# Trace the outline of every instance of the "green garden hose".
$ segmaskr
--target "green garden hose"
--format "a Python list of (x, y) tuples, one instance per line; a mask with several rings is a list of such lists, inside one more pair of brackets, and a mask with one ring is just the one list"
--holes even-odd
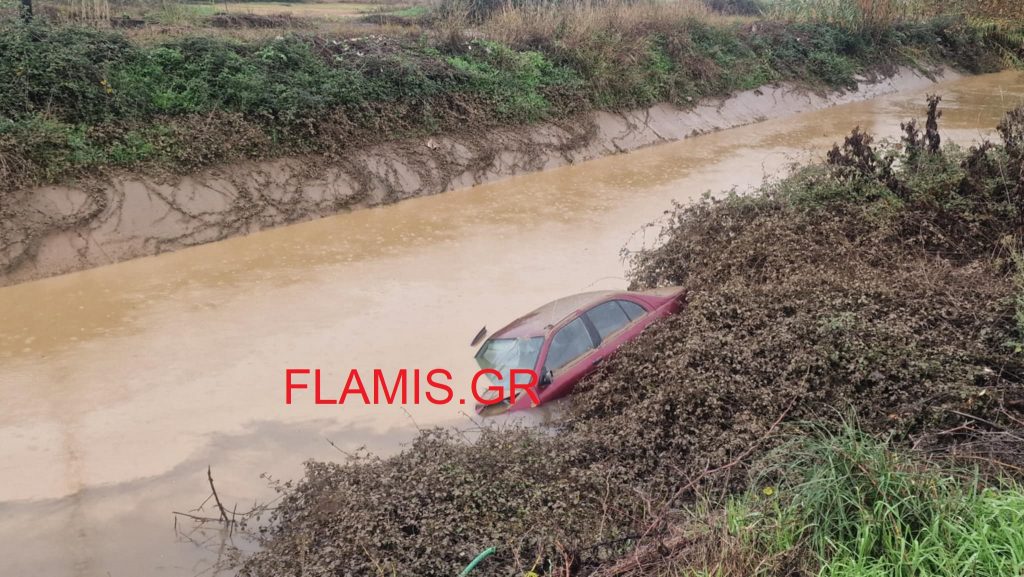
[(478, 554), (461, 572), (458, 577), (465, 577), (482, 561), (495, 552), (495, 547), (492, 546)]

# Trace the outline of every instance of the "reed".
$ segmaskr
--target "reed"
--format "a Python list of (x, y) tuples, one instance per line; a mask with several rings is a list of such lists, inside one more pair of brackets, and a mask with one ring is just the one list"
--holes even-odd
[(84, 22), (91, 23), (95, 25), (109, 25), (110, 17), (110, 5), (109, 0), (68, 0), (68, 9), (67, 13), (71, 19), (80, 22)]
[(488, 36), (507, 43), (518, 45), (541, 39), (557, 39), (570, 45), (585, 42), (609, 33), (623, 36), (638, 37), (669, 25), (691, 19), (707, 20), (713, 15), (705, 3), (698, 0), (606, 0), (570, 0), (563, 2), (535, 2), (520, 4), (507, 3), (484, 23), (484, 30)]
[(767, 17), (780, 20), (823, 22), (857, 28), (869, 27), (876, 28), (907, 22), (920, 21), (934, 15), (938, 9), (936, 3), (924, 0), (774, 0), (766, 6)]

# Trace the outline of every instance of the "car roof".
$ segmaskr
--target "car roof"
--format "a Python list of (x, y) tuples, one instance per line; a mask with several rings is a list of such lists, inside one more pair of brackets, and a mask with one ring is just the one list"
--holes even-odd
[(578, 310), (583, 309), (615, 295), (623, 295), (628, 293), (620, 291), (594, 291), (567, 296), (548, 303), (514, 321), (494, 334), (491, 338), (511, 338), (545, 336), (548, 330), (570, 315)]

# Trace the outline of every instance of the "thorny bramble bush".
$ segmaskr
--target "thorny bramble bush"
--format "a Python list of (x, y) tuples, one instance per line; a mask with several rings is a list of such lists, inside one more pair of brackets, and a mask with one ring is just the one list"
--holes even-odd
[[(814, 419), (824, 427), (841, 426), (845, 410), (856, 412), (860, 428), (900, 444), (917, 443), (933, 452), (986, 465), (987, 474), (1018, 474), (1024, 461), (1018, 430), (1024, 425), (1024, 360), (1021, 356), (1020, 285), (1014, 278), (1022, 227), (1023, 111), (1017, 110), (999, 125), (1003, 143), (929, 150), (926, 138), (879, 149), (859, 130), (829, 154), (826, 164), (809, 166), (753, 195), (731, 195), (676, 209), (658, 247), (633, 255), (633, 287), (681, 285), (690, 290), (686, 311), (653, 326), (578, 386), (565, 420), (554, 433), (511, 431), (485, 433), (477, 443), (430, 432), (397, 457), (354, 461), (344, 465), (310, 463), (306, 477), (286, 498), (264, 538), (265, 549), (248, 560), (243, 572), (250, 575), (451, 575), (483, 548), (496, 544), (502, 552), (482, 568), (480, 575), (506, 575), (539, 565), (554, 573), (619, 575), (613, 569), (632, 558), (629, 549), (661, 551), (666, 542), (704, 548), (709, 542), (682, 538), (664, 511), (693, 488), (734, 490), (745, 486), (747, 461), (773, 449), (772, 424)], [(704, 472), (735, 463), (713, 476)], [(939, 119), (936, 105), (927, 124)]]
[(367, 455), (356, 455), (345, 464), (308, 463), (304, 480), (284, 497), (266, 534), (264, 551), (251, 558), (242, 575), (453, 575), (481, 551), (497, 543), (500, 549), (475, 575), (505, 576), (513, 566), (522, 573), (574, 554), (585, 544), (622, 542), (623, 520), (640, 516), (636, 500), (609, 498), (623, 489), (577, 467), (578, 461), (588, 459), (577, 446), (565, 445), (539, 431), (513, 428), (500, 430), (484, 430), (474, 442), (444, 429), (422, 432), (412, 445), (397, 457), (383, 459)]

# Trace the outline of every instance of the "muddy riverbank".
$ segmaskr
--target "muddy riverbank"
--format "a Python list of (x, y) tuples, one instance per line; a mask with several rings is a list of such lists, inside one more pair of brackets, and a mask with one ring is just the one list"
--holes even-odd
[(724, 99), (707, 100), (687, 110), (666, 104), (627, 113), (597, 112), (562, 122), (389, 143), (366, 148), (329, 163), (320, 158), (288, 158), (270, 162), (238, 163), (179, 177), (124, 174), (85, 186), (45, 186), (9, 194), (0, 228), (0, 286), (7, 285), (217, 241), (263, 229), (480, 184), (523, 173), (539, 171), (751, 123), (903, 91), (920, 90), (940, 80), (955, 80), (960, 74), (945, 68), (927, 74), (903, 67), (888, 77), (861, 78), (856, 90), (818, 94), (787, 83), (743, 92)]

